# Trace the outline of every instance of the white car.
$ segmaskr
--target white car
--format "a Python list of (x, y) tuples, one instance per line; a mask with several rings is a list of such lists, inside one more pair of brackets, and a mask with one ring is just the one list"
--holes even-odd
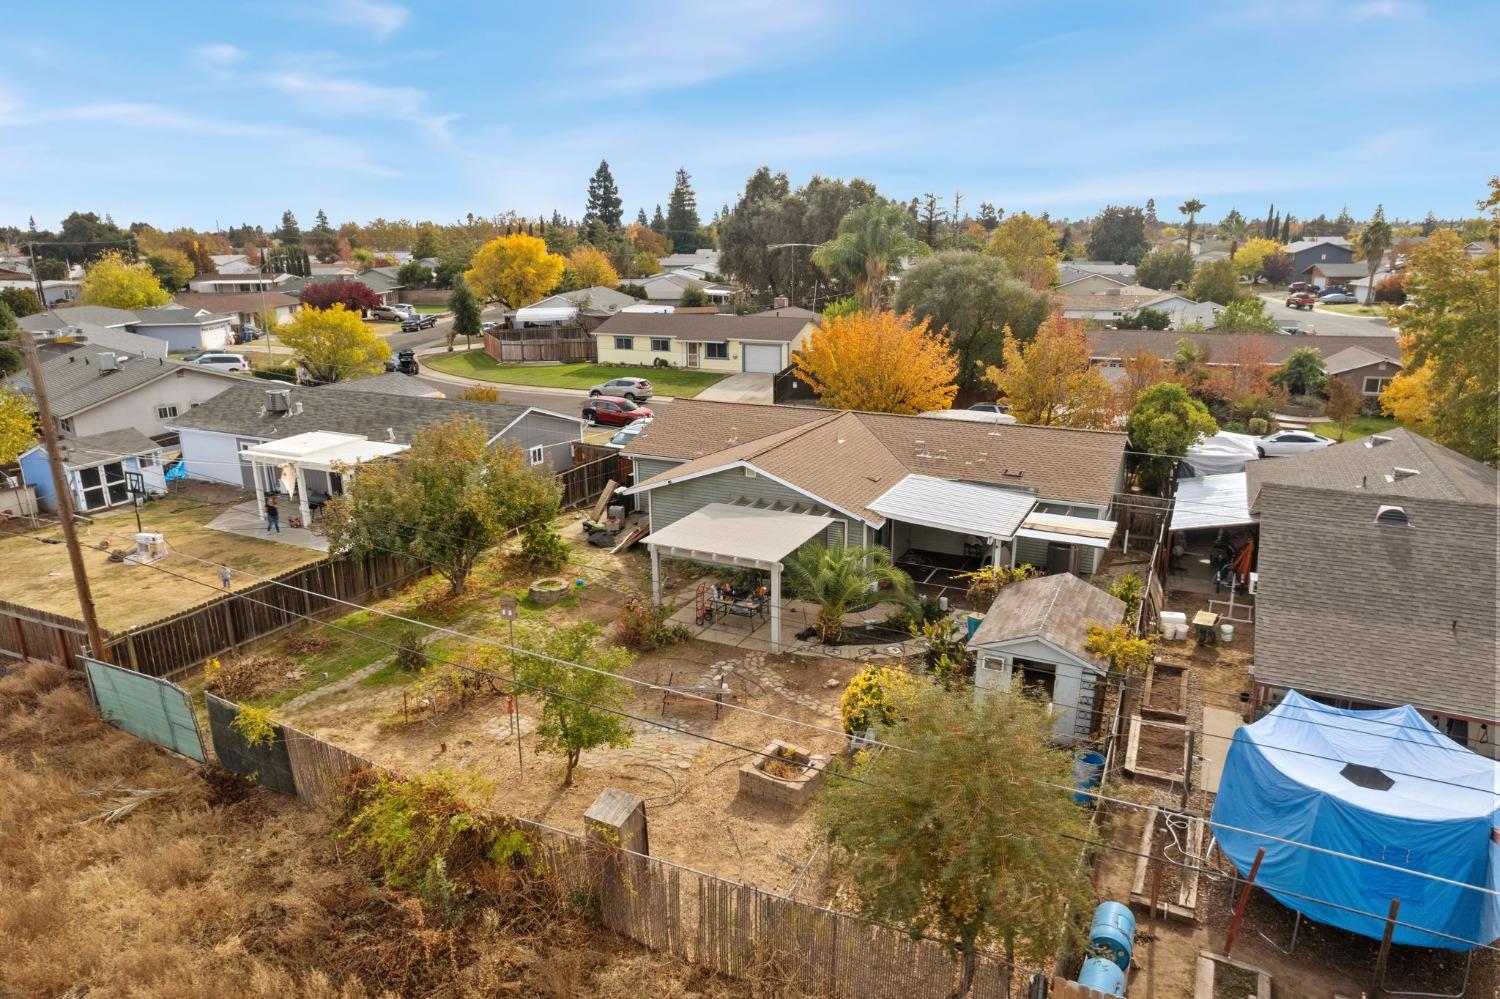
[(622, 449), (627, 445), (653, 421), (649, 417), (635, 421), (623, 428), (612, 437), (606, 446), (613, 449)]
[(239, 372), (249, 370), (250, 364), (243, 355), (223, 352), (206, 352), (193, 359), (188, 363), (229, 372)]
[(1295, 455), (1327, 447), (1335, 443), (1332, 439), (1304, 430), (1283, 430), (1256, 439), (1256, 450), (1260, 457), (1275, 457)]

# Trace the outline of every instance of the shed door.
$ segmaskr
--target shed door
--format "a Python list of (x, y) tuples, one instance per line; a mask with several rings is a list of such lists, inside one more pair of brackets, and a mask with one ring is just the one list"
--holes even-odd
[(782, 353), (780, 345), (767, 345), (745, 344), (744, 349), (744, 368), (745, 372), (776, 373), (782, 369)]

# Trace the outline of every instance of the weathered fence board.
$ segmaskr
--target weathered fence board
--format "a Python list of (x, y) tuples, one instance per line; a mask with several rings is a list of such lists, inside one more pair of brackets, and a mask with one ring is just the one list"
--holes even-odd
[(297, 795), (315, 805), (324, 806), (334, 804), (347, 785), (348, 780), (354, 773), (374, 767), (371, 761), (288, 726), (281, 726)]
[(628, 482), (633, 469), (631, 462), (615, 449), (578, 442), (572, 444), (572, 466), (558, 475), (563, 492), (562, 504), (564, 508), (593, 503), (608, 482), (613, 480), (619, 483)]

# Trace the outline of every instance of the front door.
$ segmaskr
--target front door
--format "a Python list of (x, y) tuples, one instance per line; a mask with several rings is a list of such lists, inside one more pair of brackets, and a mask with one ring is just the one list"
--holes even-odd
[(686, 345), (686, 367), (691, 368), (696, 368), (700, 366), (700, 354), (701, 344), (689, 341)]

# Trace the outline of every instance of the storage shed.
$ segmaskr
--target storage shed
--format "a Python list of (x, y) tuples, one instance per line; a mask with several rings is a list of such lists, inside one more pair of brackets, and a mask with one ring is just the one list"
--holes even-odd
[(1014, 679), (1026, 687), (1040, 688), (1052, 705), (1055, 738), (1066, 743), (1089, 736), (1096, 706), (1097, 680), (1108, 672), (1108, 664), (1085, 649), (1090, 625), (1112, 626), (1123, 620), (1124, 602), (1073, 574), (1065, 572), (1012, 583), (1000, 591), (968, 645), (976, 655), (975, 695), (981, 698), (993, 689), (1009, 689)]

